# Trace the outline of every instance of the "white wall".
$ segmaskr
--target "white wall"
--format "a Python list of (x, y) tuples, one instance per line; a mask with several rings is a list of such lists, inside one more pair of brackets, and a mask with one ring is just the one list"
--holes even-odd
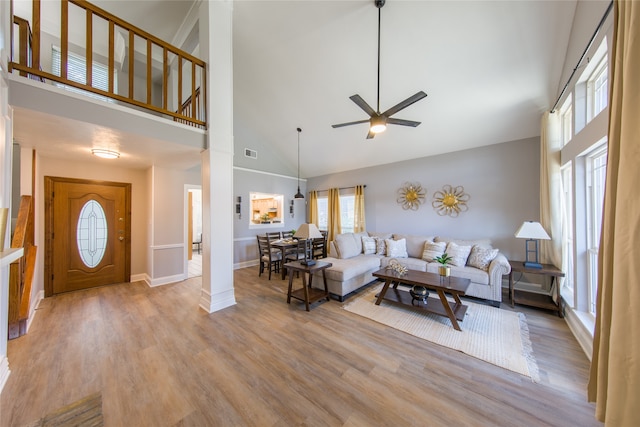
[[(239, 196), (242, 198), (241, 209), (242, 213), (240, 217), (235, 213), (234, 218), (234, 266), (237, 268), (258, 263), (256, 235), (263, 234), (267, 231), (286, 231), (298, 228), (300, 224), (306, 222), (306, 208), (307, 196), (305, 180), (300, 180), (300, 190), (305, 196), (305, 200), (295, 200), (293, 219), (289, 212), (290, 202), (297, 190), (298, 182), (296, 177), (281, 175), (260, 171), (234, 167), (234, 198)], [(249, 194), (253, 192), (280, 194), (284, 195), (284, 210), (283, 221), (282, 225), (269, 224), (262, 228), (250, 228), (251, 222)], [(234, 213), (235, 211), (235, 198), (234, 200)]]
[[(455, 237), (463, 239), (489, 238), (508, 257), (514, 259), (524, 259), (524, 242), (514, 238), (514, 233), (524, 220), (539, 220), (539, 138), (532, 138), (473, 149), (361, 169), (308, 179), (307, 190), (324, 190), (335, 187), (346, 187), (362, 184), (366, 185), (365, 194), (366, 227), (368, 231)], [(463, 186), (466, 193), (470, 195), (467, 212), (463, 212), (456, 218), (438, 215), (432, 206), (433, 194), (447, 184), (454, 187)], [(407, 181), (420, 183), (427, 192), (426, 201), (417, 211), (403, 210), (397, 202), (397, 190)]]
[(188, 172), (180, 170), (153, 166), (151, 177), (152, 188), (149, 189), (153, 196), (151, 203), (151, 240), (150, 244), (151, 258), (151, 267), (149, 271), (151, 285), (157, 285), (185, 279), (187, 274), (184, 267), (185, 251), (187, 243), (185, 239), (184, 226), (186, 220), (184, 214), (185, 184), (196, 185), (201, 185), (200, 171)]
[[(35, 211), (36, 215), (35, 226), (36, 245), (38, 250), (35, 274), (32, 293), (32, 298), (40, 291), (44, 289), (44, 212), (44, 176), (50, 176), (132, 183), (131, 228), (131, 275), (137, 275), (146, 273), (145, 262), (147, 247), (147, 237), (145, 221), (149, 211), (145, 202), (148, 190), (145, 178), (145, 171), (141, 170), (118, 168), (116, 160), (106, 160), (91, 162), (78, 162), (37, 156), (36, 163), (36, 180)], [(31, 182), (21, 184), (23, 194), (30, 192)], [(23, 169), (25, 155), (23, 150)], [(22, 148), (28, 150), (28, 146)]]

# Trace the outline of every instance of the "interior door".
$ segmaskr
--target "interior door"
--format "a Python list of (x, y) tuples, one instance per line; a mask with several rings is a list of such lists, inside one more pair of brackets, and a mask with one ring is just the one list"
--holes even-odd
[(45, 294), (49, 295), (128, 281), (130, 276), (130, 210), (131, 184), (81, 180), (65, 178), (45, 177), (47, 199), (45, 205), (45, 228), (47, 252)]

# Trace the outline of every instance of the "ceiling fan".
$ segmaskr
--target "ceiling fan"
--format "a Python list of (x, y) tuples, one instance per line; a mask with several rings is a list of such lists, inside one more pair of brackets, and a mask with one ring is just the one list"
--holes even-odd
[(378, 54), (377, 58), (378, 62), (377, 79), (377, 110), (374, 110), (360, 95), (356, 94), (349, 98), (370, 116), (370, 119), (356, 121), (331, 125), (335, 128), (365, 123), (370, 123), (370, 128), (366, 139), (372, 139), (378, 133), (383, 132), (388, 124), (417, 127), (421, 122), (392, 118), (391, 116), (420, 100), (428, 95), (422, 91), (420, 91), (382, 113), (380, 113), (380, 36), (381, 8), (385, 5), (385, 0), (374, 0), (375, 5), (378, 9)]

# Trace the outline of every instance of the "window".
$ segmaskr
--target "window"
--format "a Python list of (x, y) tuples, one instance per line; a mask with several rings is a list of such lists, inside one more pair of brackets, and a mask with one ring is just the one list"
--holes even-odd
[[(563, 206), (565, 210), (564, 214), (566, 221), (566, 230), (563, 243), (563, 263), (565, 266), (565, 276), (563, 284), (563, 289), (573, 295), (574, 291), (574, 267), (573, 250), (574, 246), (573, 227), (573, 170), (571, 162), (562, 168), (563, 202)], [(572, 305), (573, 298), (570, 299)]]
[[(67, 79), (82, 84), (87, 84), (86, 79), (86, 58), (69, 52), (67, 63)], [(93, 61), (92, 66), (92, 87), (108, 92), (108, 66), (97, 62)], [(115, 100), (70, 86), (59, 83), (53, 83), (57, 86), (73, 92), (78, 93), (97, 99), (109, 102), (115, 102)], [(61, 53), (58, 47), (52, 46), (52, 73), (57, 76), (61, 76)], [(114, 68), (114, 87), (117, 87), (117, 74)]]
[[(340, 194), (340, 211), (341, 233), (345, 233), (354, 232), (355, 212), (355, 194)], [(328, 196), (317, 196), (318, 222), (318, 228), (321, 230), (328, 230)]]
[(318, 221), (318, 226), (319, 230), (324, 230), (324, 231), (328, 230), (328, 197), (319, 197), (318, 195), (317, 199)]
[(593, 152), (587, 156), (587, 218), (588, 230), (587, 234), (588, 254), (588, 284), (589, 312), (595, 315), (596, 311), (597, 277), (598, 275), (598, 257), (602, 218), (602, 214), (606, 176), (606, 167), (607, 155), (606, 146)]
[(340, 202), (341, 224), (341, 233), (350, 233), (354, 232), (355, 206), (355, 194), (349, 195), (340, 195)]
[(562, 132), (562, 146), (566, 145), (571, 139), (573, 135), (573, 108), (571, 95), (564, 104), (560, 112)]
[(600, 62), (588, 80), (587, 86), (588, 88), (588, 108), (589, 114), (588, 119), (590, 120), (597, 116), (600, 112), (606, 108), (608, 101), (608, 74), (607, 57), (605, 56)]

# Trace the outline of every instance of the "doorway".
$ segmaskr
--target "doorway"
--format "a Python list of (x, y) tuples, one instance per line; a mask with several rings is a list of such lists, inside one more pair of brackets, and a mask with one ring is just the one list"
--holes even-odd
[(130, 232), (131, 228), (131, 184), (57, 177), (45, 177), (45, 296), (51, 296), (60, 293), (117, 283), (128, 282), (130, 278), (131, 248)]
[(202, 192), (200, 186), (188, 185), (186, 187), (187, 192), (186, 196), (187, 202), (186, 210), (187, 234), (186, 238), (187, 246), (187, 278), (202, 276)]

